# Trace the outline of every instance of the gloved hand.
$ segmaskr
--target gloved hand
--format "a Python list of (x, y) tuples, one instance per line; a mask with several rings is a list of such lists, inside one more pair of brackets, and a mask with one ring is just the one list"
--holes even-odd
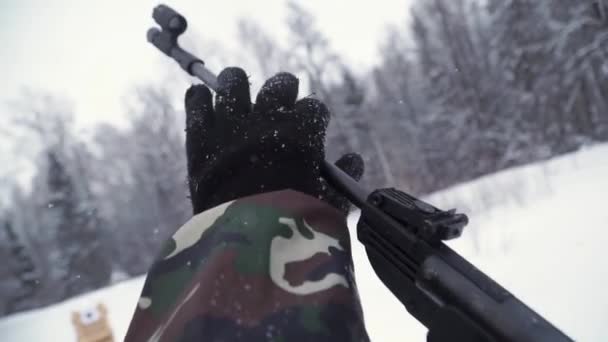
[[(189, 185), (194, 214), (228, 201), (249, 195), (285, 189), (292, 189), (323, 199), (346, 214), (349, 206), (348, 201), (330, 188), (320, 176), (320, 167), (325, 157), (324, 139), (329, 120), (329, 111), (324, 104), (314, 98), (305, 98), (296, 102), (298, 91), (298, 78), (288, 73), (280, 73), (267, 80), (257, 96), (255, 106), (251, 104), (248, 77), (241, 68), (226, 68), (218, 75), (218, 88), (214, 108), (210, 91), (205, 85), (194, 85), (188, 89), (185, 96), (186, 118), (186, 145)], [(358, 181), (363, 173), (363, 159), (357, 154), (348, 154), (337, 160), (336, 165)]]

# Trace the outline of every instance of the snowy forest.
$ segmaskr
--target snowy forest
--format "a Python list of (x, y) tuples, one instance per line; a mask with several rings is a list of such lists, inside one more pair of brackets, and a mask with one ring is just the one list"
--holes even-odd
[[(242, 20), (238, 23), (239, 39), (246, 53), (240, 66), (261, 79), (283, 70), (296, 73), (308, 89), (301, 89), (300, 96), (312, 93), (329, 105), (333, 116), (327, 140), (327, 157), (331, 160), (344, 153), (354, 151), (362, 154), (367, 165), (363, 183), (369, 188), (394, 187), (422, 196), (503, 169), (545, 159), (608, 140), (608, 2), (560, 0), (544, 1), (520, 0), (427, 0), (414, 2), (407, 25), (387, 28), (386, 40), (378, 42), (382, 58), (372, 70), (353, 70), (316, 27), (314, 16), (297, 2), (288, 2), (289, 15), (285, 24), (290, 38), (279, 42), (254, 21)], [(2, 171), (0, 181), (11, 191), (0, 202), (0, 264), (0, 316), (51, 304), (146, 272), (162, 242), (192, 215), (187, 191), (184, 143), (184, 113), (180, 102), (185, 89), (172, 89), (160, 83), (139, 87), (131, 96), (127, 127), (99, 124), (91, 137), (82, 138), (74, 127), (71, 107), (49, 94), (32, 94), (23, 112), (16, 114), (12, 124), (25, 132), (22, 145), (34, 141), (43, 147), (33, 162), (36, 167), (28, 185), (18, 181), (19, 175)], [(222, 61), (220, 52), (211, 58)]]

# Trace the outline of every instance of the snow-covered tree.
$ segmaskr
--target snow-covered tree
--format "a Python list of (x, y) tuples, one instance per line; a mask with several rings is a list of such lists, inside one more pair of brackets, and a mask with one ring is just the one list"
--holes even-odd
[(0, 283), (0, 291), (2, 298), (4, 298), (0, 312), (10, 313), (30, 308), (36, 304), (35, 296), (39, 286), (39, 270), (37, 270), (36, 265), (31, 253), (31, 249), (14, 229), (12, 221), (10, 217), (5, 217), (2, 226), (3, 230), (1, 235), (0, 246), (0, 253), (5, 261), (0, 269), (1, 274), (4, 281)]
[(74, 179), (76, 175), (70, 173), (66, 161), (57, 150), (50, 148), (45, 152), (46, 158), (46, 188), (42, 193), (46, 196), (47, 208), (40, 208), (39, 212), (44, 218), (42, 229), (50, 231), (53, 239), (52, 245), (56, 247), (49, 255), (49, 262), (47, 266), (51, 269), (48, 281), (54, 282), (60, 290), (62, 299), (95, 289), (108, 283), (111, 275), (110, 250), (108, 249), (107, 236), (97, 215), (96, 208), (92, 207), (86, 189), (78, 188)]
[(146, 272), (155, 254), (167, 237), (191, 215), (191, 207), (187, 195), (186, 171), (183, 129), (185, 120), (184, 114), (175, 108), (167, 91), (160, 88), (150, 87), (136, 91), (131, 110), (129, 127), (121, 129), (107, 125), (98, 128), (95, 135), (95, 147), (99, 150), (93, 163), (99, 171), (94, 175), (95, 196), (100, 198), (102, 215), (106, 218), (111, 228), (115, 260), (121, 270), (131, 275), (136, 275)]

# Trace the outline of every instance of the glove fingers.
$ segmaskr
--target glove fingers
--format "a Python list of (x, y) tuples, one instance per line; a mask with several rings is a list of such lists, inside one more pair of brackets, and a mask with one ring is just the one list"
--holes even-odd
[(238, 118), (244, 118), (251, 109), (251, 102), (249, 80), (244, 70), (237, 67), (230, 67), (223, 70), (218, 76), (218, 87), (216, 97), (216, 113), (221, 113), (229, 117)]
[[(355, 153), (350, 153), (344, 155), (335, 162), (335, 165), (358, 182), (360, 180), (364, 172), (364, 162), (361, 156)], [(350, 203), (346, 197), (345, 197), (330, 186), (328, 186), (325, 180), (322, 181), (323, 187), (327, 189), (326, 194), (326, 201), (347, 215), (350, 208)]]
[(186, 121), (186, 153), (188, 173), (188, 182), (190, 190), (190, 194), (195, 208), (197, 207), (194, 201), (200, 196), (197, 196), (198, 187), (196, 180), (193, 176), (198, 174), (199, 170), (204, 163), (204, 142), (208, 129), (214, 125), (214, 115), (211, 91), (204, 85), (200, 84), (191, 86), (187, 91), (185, 97)]
[(186, 131), (193, 130), (202, 130), (205, 125), (213, 124), (213, 115), (212, 94), (207, 86), (200, 84), (192, 85), (186, 92), (184, 101), (186, 113)]
[(360, 180), (364, 172), (364, 163), (363, 159), (360, 154), (354, 153), (349, 153), (344, 155), (335, 162), (335, 165), (350, 176), (352, 178), (357, 181), (361, 181)]
[(213, 114), (212, 95), (210, 91), (205, 85), (200, 84), (191, 86), (187, 91), (185, 97), (186, 121), (186, 151), (189, 167), (192, 159), (201, 155), (201, 151), (205, 137), (207, 127), (213, 125), (214, 116)]
[(330, 114), (327, 106), (317, 99), (309, 98), (305, 98), (298, 101), (295, 105), (295, 112), (298, 117), (294, 118), (299, 123), (304, 135), (300, 138), (310, 142), (320, 144), (320, 148), (323, 149), (323, 145), (325, 140), (325, 135), (330, 119)]
[(289, 109), (293, 108), (297, 97), (298, 91), (299, 81), (293, 74), (283, 72), (277, 74), (266, 81), (259, 92), (256, 98), (256, 102), (254, 106), (254, 112), (259, 113), (265, 113), (272, 112), (282, 107)]

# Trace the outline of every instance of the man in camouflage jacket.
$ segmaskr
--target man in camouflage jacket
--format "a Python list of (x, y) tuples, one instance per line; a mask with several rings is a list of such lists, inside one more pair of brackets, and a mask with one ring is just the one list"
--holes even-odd
[[(194, 85), (187, 91), (185, 101), (187, 116), (186, 152), (188, 161), (189, 184), (194, 214), (170, 239), (150, 270), (125, 340), (132, 341), (368, 341), (354, 278), (349, 236), (345, 220), (349, 203), (324, 183), (320, 175), (320, 166), (325, 157), (324, 142), (330, 115), (325, 105), (315, 99), (307, 98), (297, 101), (298, 81), (292, 74), (280, 73), (266, 81), (256, 99), (255, 106), (251, 104), (248, 78), (242, 69), (226, 68), (218, 77), (218, 88), (214, 107), (211, 92), (203, 85)], [(335, 164), (357, 180), (363, 174), (363, 163), (359, 155), (349, 153)]]

